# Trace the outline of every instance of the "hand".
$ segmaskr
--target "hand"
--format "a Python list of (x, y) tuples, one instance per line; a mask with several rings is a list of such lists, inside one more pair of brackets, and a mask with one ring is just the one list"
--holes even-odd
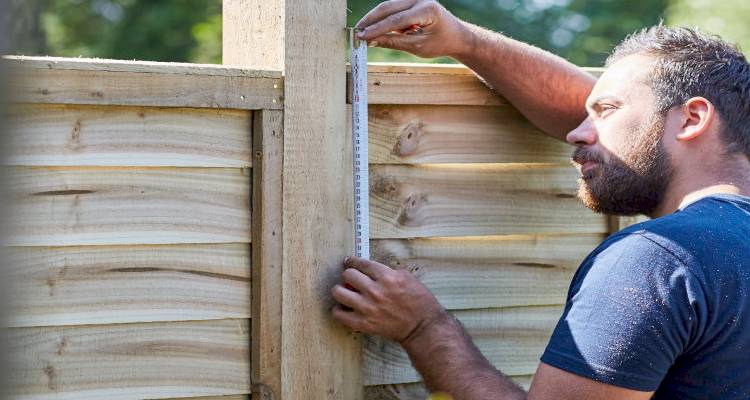
[[(451, 56), (456, 58), (470, 49), (472, 41), (470, 31), (463, 22), (453, 15), (435, 0), (389, 0), (381, 3), (367, 14), (357, 23), (356, 28), (365, 29), (357, 35), (361, 39), (368, 41), (371, 46), (375, 46), (406, 51), (421, 57)], [(420, 33), (410, 33), (409, 28), (414, 25), (418, 25), (422, 28)]]
[(336, 284), (332, 290), (333, 298), (340, 303), (333, 308), (332, 313), (334, 319), (353, 330), (377, 335), (403, 344), (417, 336), (435, 322), (441, 319), (447, 313), (425, 286), (411, 273), (405, 270), (394, 270), (389, 267), (371, 260), (355, 257), (348, 257), (344, 263), (345, 269), (342, 274), (344, 284)]

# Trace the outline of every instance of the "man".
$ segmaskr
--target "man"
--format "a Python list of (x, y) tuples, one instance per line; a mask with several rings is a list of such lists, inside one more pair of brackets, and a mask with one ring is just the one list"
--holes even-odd
[[(740, 51), (720, 40), (689, 29), (658, 26), (634, 34), (617, 47), (607, 61), (607, 70), (598, 81), (556, 56), (458, 20), (433, 0), (390, 0), (379, 5), (360, 21), (361, 37), (372, 45), (405, 50), (424, 57), (448, 55), (467, 65), (544, 131), (575, 146), (572, 161), (581, 173), (579, 196), (593, 211), (619, 215), (645, 214), (655, 218), (612, 235), (585, 259), (573, 279), (564, 312), (552, 336), (527, 394), (502, 375), (480, 354), (459, 323), (445, 311), (427, 289), (408, 272), (393, 270), (379, 263), (352, 257), (346, 260), (342, 283), (331, 290), (338, 303), (332, 317), (354, 330), (375, 334), (401, 343), (430, 390), (445, 392), (459, 399), (750, 399), (750, 196), (750, 66)], [(422, 26), (422, 34), (399, 34), (414, 23)]]

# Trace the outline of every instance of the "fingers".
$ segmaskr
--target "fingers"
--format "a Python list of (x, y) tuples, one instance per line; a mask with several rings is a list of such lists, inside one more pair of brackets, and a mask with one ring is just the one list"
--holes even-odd
[(416, 7), (410, 9), (392, 14), (369, 26), (360, 34), (360, 38), (364, 40), (370, 40), (374, 38), (390, 32), (406, 30), (413, 25), (427, 25), (430, 21), (426, 20), (422, 9)]
[(342, 273), (342, 277), (345, 284), (349, 284), (353, 289), (364, 293), (368, 292), (369, 286), (375, 282), (372, 279), (360, 271), (354, 268), (348, 268)]
[(331, 290), (332, 297), (338, 302), (352, 309), (356, 310), (360, 310), (364, 300), (361, 294), (355, 291), (348, 289), (341, 285), (335, 285)]
[(424, 39), (415, 35), (401, 34), (388, 33), (370, 40), (367, 44), (371, 47), (376, 47), (394, 49), (412, 52), (416, 51), (414, 43)]
[(389, 0), (381, 3), (365, 15), (355, 26), (358, 28), (366, 28), (375, 23), (392, 14), (406, 10), (412, 7), (419, 0)]
[(342, 324), (355, 331), (361, 331), (363, 327), (364, 323), (364, 317), (356, 312), (347, 310), (341, 305), (335, 305), (332, 309), (332, 317), (338, 322)]
[(352, 256), (345, 259), (344, 265), (347, 267), (354, 268), (360, 271), (372, 279), (377, 280), (392, 269), (377, 262), (369, 260), (362, 258)]

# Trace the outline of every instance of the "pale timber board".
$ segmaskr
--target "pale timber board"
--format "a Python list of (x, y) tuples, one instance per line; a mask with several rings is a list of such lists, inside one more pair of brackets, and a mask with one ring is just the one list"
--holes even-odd
[[(420, 74), (434, 74), (457, 75), (474, 75), (473, 71), (467, 67), (461, 64), (443, 64), (421, 63), (401, 63), (379, 62), (368, 63), (368, 72), (385, 73)], [(604, 71), (604, 68), (596, 67), (582, 67), (583, 70), (597, 77)]]
[(251, 167), (251, 112), (240, 110), (104, 106), (61, 105), (41, 104), (18, 104), (10, 107), (7, 112), (6, 142), (4, 163), (12, 165), (43, 166), (176, 166), (199, 167)]
[(227, 0), (222, 2), (222, 64), (240, 66), (245, 69), (249, 68), (267, 70), (283, 70), (285, 54), (284, 30), (285, 26), (285, 5), (283, 1), (275, 0)]
[(3, 61), (10, 67), (19, 66), (32, 69), (78, 70), (87, 71), (122, 72), (130, 72), (145, 73), (214, 76), (237, 77), (272, 78), (282, 78), (281, 71), (270, 69), (252, 69), (240, 67), (210, 64), (163, 62), (106, 59), (98, 58), (43, 57), (27, 56), (2, 56)]
[(282, 260), (283, 254), (281, 237), (283, 232), (281, 203), (282, 199), (283, 141), (283, 115), (282, 111), (264, 110), (255, 113), (253, 140), (256, 151), (256, 158), (253, 170), (252, 198), (253, 206), (252, 232), (253, 248), (252, 291), (253, 318), (251, 327), (253, 340), (252, 346), (252, 380), (260, 390), (270, 392), (272, 396), (281, 392), (282, 384), (281, 376), (282, 294)]
[(371, 258), (393, 268), (409, 270), (425, 284), (445, 308), (452, 310), (539, 305), (564, 304), (567, 291), (574, 273), (580, 263), (605, 237), (600, 234), (583, 234), (579, 235), (530, 235), (457, 238), (383, 239), (371, 240)]
[(344, 64), (346, 43), (346, 4), (345, 0), (325, 1), (286, 1), (285, 5), (285, 88), (282, 217), (283, 230), (282, 315), (282, 400), (359, 400), (363, 395), (361, 364), (361, 340), (342, 326), (335, 323), (330, 316), (330, 289), (340, 278), (343, 257), (353, 253), (351, 139), (346, 133), (346, 77)]
[(409, 74), (397, 72), (378, 72), (368, 71), (368, 104), (421, 104), (444, 105), (501, 105), (509, 103), (491, 90), (476, 76), (467, 74), (443, 74), (421, 73)]
[(229, 243), (250, 241), (250, 169), (192, 168), (43, 167), (13, 167), (8, 175), (7, 185), (12, 199), (9, 206), (8, 234), (4, 239), (6, 245), (36, 246), (127, 244)]
[(605, 233), (608, 229), (608, 218), (586, 209), (576, 197), (577, 187), (575, 170), (570, 166), (538, 164), (427, 164), (418, 166), (394, 165), (370, 165), (370, 229), (372, 238), (394, 238), (549, 233)]
[(200, 68), (161, 66), (157, 63), (151, 63), (146, 67), (136, 63), (133, 69), (127, 64), (115, 63), (115, 68), (110, 67), (113, 63), (105, 62), (105, 67), (99, 67), (96, 60), (79, 65), (71, 61), (66, 61), (63, 67), (58, 67), (53, 60), (20, 58), (5, 59), (13, 78), (9, 80), (9, 89), (13, 94), (12, 101), (17, 102), (66, 104), (124, 105), (143, 106), (213, 108), (246, 109), (281, 109), (283, 105), (282, 83), (280, 78), (238, 73), (219, 74), (215, 72), (230, 70), (223, 66), (206, 74), (200, 74)]
[(249, 328), (247, 319), (192, 322), (166, 322), (142, 324), (95, 325), (68, 327), (8, 328), (10, 359), (14, 367), (10, 374), (11, 386), (5, 389), (11, 399), (61, 399), (114, 399), (125, 400), (250, 394)]
[(4, 326), (46, 326), (221, 319), (250, 318), (250, 246), (244, 242), (234, 244), (188, 245), (90, 246), (48, 247), (14, 247), (6, 249), (5, 276), (13, 283), (9, 286), (5, 306), (7, 318)]
[[(423, 400), (427, 399), (430, 393), (426, 388), (423, 383), (407, 383), (403, 384), (395, 384), (375, 386), (369, 386), (365, 388), (365, 399), (370, 400)], [(529, 388), (534, 375), (524, 375), (522, 376), (512, 376), (508, 377), (525, 390)]]
[[(253, 397), (249, 394), (244, 395), (239, 395), (217, 396), (205, 396), (197, 397), (181, 398), (181, 400), (249, 400)], [(177, 400), (174, 398), (169, 399), (161, 399), (164, 400)]]
[[(368, 103), (373, 104), (409, 104), (460, 105), (495, 105), (508, 104), (508, 102), (493, 91), (478, 78), (470, 69), (460, 65), (399, 64), (369, 64), (368, 69)], [(602, 69), (594, 68), (586, 68), (585, 70), (596, 76), (600, 75)]]
[(570, 145), (545, 135), (524, 118), (520, 113), (510, 106), (485, 107), (475, 106), (374, 105), (369, 107), (369, 162), (382, 164), (455, 163), (568, 163), (572, 149)]
[[(562, 306), (545, 306), (543, 307), (523, 307), (502, 309), (455, 311), (454, 315), (461, 321), (479, 349), (490, 362), (503, 373), (511, 376), (535, 374), (539, 359), (562, 312)], [(418, 382), (421, 378), (411, 364), (407, 354), (397, 343), (390, 342), (374, 336), (366, 336), (364, 348), (364, 365), (365, 385), (379, 385)]]

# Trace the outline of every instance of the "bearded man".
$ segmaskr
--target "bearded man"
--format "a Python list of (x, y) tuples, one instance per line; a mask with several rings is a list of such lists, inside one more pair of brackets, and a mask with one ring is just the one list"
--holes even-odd
[[(616, 215), (644, 214), (654, 218), (611, 235), (583, 261), (572, 281), (564, 311), (547, 346), (528, 393), (516, 386), (481, 355), (461, 326), (414, 276), (372, 261), (351, 257), (345, 261), (342, 283), (331, 290), (339, 304), (333, 310), (333, 318), (354, 330), (379, 335), (402, 344), (430, 390), (445, 392), (457, 399), (750, 399), (750, 196), (750, 64), (736, 47), (692, 29), (655, 26), (633, 34), (616, 47), (607, 61), (607, 68), (598, 81), (557, 56), (458, 20), (434, 0), (392, 0), (383, 2), (360, 21), (360, 37), (375, 46), (404, 50), (423, 57), (448, 55), (467, 65), (546, 133), (576, 146), (571, 160), (580, 172), (579, 198), (594, 211)], [(401, 34), (414, 25), (421, 25), (421, 34)]]

